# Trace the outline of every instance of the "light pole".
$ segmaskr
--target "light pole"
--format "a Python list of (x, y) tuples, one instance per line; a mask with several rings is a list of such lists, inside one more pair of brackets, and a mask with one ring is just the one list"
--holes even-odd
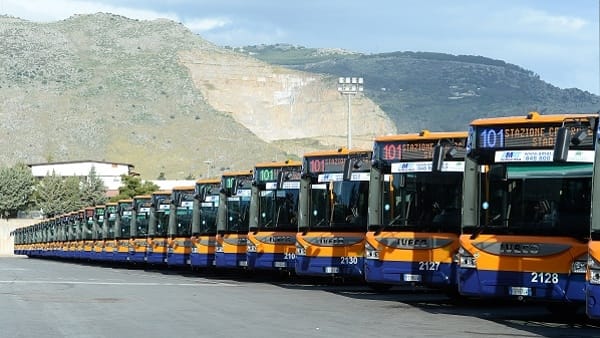
[(202, 163), (205, 163), (207, 166), (207, 178), (210, 178), (210, 168), (212, 164), (212, 161), (210, 160), (206, 160)]
[(362, 77), (339, 77), (338, 84), (338, 91), (343, 95), (347, 95), (347, 114), (348, 112), (347, 121), (347, 148), (351, 149), (352, 145), (351, 140), (352, 137), (351, 132), (351, 96), (355, 95), (364, 90), (363, 84), (364, 82)]

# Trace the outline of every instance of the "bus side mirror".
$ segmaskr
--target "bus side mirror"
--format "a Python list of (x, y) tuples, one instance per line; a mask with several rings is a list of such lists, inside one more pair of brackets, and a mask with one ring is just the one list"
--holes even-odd
[(433, 151), (432, 168), (432, 172), (441, 172), (442, 170), (444, 158), (444, 150), (442, 145), (437, 143), (434, 147)]
[(568, 128), (563, 126), (558, 129), (555, 142), (553, 158), (553, 162), (566, 162), (568, 157), (569, 146), (571, 141), (571, 134)]
[(352, 176), (352, 160), (350, 159), (346, 159), (345, 163), (344, 161), (343, 176), (343, 180), (346, 181), (350, 181)]

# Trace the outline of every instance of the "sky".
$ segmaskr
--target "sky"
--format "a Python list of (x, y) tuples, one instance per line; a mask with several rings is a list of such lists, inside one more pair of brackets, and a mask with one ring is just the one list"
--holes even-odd
[(305, 0), (297, 1), (275, 0), (113, 0), (88, 1), (84, 0), (0, 0), (0, 13), (36, 22), (50, 22), (65, 19), (75, 14), (104, 12), (122, 15), (134, 19), (147, 20), (165, 18), (180, 22), (206, 40), (221, 46), (239, 46), (282, 43), (314, 48), (338, 48), (369, 54), (400, 51), (421, 51), (483, 56), (512, 63), (534, 72), (543, 80), (561, 88), (579, 88), (599, 95), (600, 90), (599, 22), (600, 0), (368, 0)]

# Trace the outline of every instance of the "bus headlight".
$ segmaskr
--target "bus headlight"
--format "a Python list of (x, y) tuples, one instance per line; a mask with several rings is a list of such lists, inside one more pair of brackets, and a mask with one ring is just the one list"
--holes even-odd
[(306, 256), (306, 250), (302, 245), (297, 242), (296, 243), (296, 255), (299, 256)]
[(459, 250), (458, 254), (458, 258), (459, 264), (461, 268), (476, 268), (476, 258), (466, 250), (465, 249), (461, 247)]
[(572, 264), (572, 273), (582, 274), (586, 273), (587, 266), (588, 260), (588, 255), (587, 253), (585, 254), (580, 256), (575, 259)]
[(222, 244), (218, 243), (216, 243), (215, 246), (215, 252), (218, 253), (223, 253), (224, 251)]
[(378, 260), (379, 258), (379, 251), (374, 248), (370, 243), (366, 242), (365, 245), (365, 258), (367, 259)]
[(256, 253), (257, 251), (257, 247), (253, 243), (249, 242), (247, 244), (247, 252), (250, 253)]
[(589, 257), (588, 261), (589, 275), (589, 283), (591, 284), (600, 285), (600, 263), (592, 258), (593, 257)]

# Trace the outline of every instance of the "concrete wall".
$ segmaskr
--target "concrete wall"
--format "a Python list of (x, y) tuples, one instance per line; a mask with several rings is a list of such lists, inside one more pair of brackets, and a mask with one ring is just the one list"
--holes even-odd
[(27, 226), (32, 224), (38, 221), (33, 219), (0, 219), (0, 256), (9, 256), (13, 255), (14, 251), (14, 237), (10, 236), (10, 232), (18, 228)]

